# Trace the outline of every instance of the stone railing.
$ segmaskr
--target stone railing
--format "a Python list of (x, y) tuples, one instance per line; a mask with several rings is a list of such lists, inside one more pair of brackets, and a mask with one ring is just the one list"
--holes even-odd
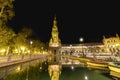
[(44, 54), (46, 55), (38, 54), (33, 54), (29, 55), (12, 55), (4, 56), (0, 56), (0, 65), (2, 63), (16, 61), (20, 60), (33, 59), (47, 56), (48, 55)]

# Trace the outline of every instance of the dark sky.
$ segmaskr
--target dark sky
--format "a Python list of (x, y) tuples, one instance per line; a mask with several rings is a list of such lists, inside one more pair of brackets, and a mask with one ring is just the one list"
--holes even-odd
[(38, 36), (40, 40), (44, 42), (48, 42), (51, 36), (52, 23), (55, 13), (58, 21), (59, 36), (63, 44), (72, 43), (74, 44), (79, 43), (79, 38), (82, 37), (84, 38), (84, 42), (98, 42), (102, 41), (103, 35), (108, 36), (115, 36), (116, 33), (120, 34), (120, 28), (119, 30), (120, 24), (120, 7), (117, 3), (117, 2), (94, 2), (89, 1), (91, 2), (83, 1), (85, 2), (78, 1), (78, 2), (66, 0), (53, 1), (49, 0), (48, 1), (34, 0), (16, 0), (14, 4), (15, 10), (15, 16), (12, 21), (11, 19), (12, 26), (15, 31), (19, 31), (22, 27), (22, 26), (26, 26), (31, 27), (36, 34), (36, 36)]

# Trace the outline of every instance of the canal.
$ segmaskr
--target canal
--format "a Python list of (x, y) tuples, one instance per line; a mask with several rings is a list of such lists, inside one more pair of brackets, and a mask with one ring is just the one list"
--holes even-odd
[[(51, 80), (49, 74), (48, 67), (48, 63), (46, 61), (36, 60), (34, 61), (28, 62), (19, 64), (12, 66), (1, 68), (0, 69), (0, 80)], [(89, 68), (88, 68), (85, 66), (81, 64), (82, 65), (76, 66), (72, 66), (74, 65), (68, 66), (62, 66), (61, 73), (59, 79), (60, 80), (120, 80), (120, 78), (119, 78), (116, 76), (111, 74), (116, 74), (114, 73), (110, 74), (112, 73), (108, 70), (103, 69)]]

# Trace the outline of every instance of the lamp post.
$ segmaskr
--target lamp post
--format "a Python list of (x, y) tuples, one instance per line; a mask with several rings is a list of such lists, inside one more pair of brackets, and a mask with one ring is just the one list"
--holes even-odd
[(42, 62), (44, 62), (44, 60), (43, 49), (45, 48), (41, 47), (41, 51), (42, 57)]
[(24, 59), (24, 55), (25, 47), (21, 47), (22, 53), (22, 61)]
[(26, 47), (21, 47), (22, 53), (23, 54), (24, 54), (25, 48)]
[(68, 54), (72, 56), (72, 45), (70, 45), (70, 54)]
[(41, 52), (43, 56), (43, 47), (41, 47)]
[[(82, 37), (78, 39), (80, 40), (79, 41), (82, 43), (84, 40), (84, 38)], [(81, 45), (82, 49), (83, 56), (84, 56), (83, 47), (83, 45)]]
[(32, 47), (33, 41), (30, 41), (30, 57), (31, 59), (32, 51)]

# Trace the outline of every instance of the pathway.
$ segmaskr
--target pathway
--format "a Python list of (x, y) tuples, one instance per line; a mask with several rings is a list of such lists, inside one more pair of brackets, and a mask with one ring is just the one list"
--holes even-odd
[(3, 67), (9, 66), (12, 65), (21, 63), (35, 60), (41, 59), (42, 60), (47, 59), (47, 56), (49, 55), (39, 55), (39, 56), (31, 58), (18, 59), (9, 61), (3, 62), (0, 63), (0, 68)]

